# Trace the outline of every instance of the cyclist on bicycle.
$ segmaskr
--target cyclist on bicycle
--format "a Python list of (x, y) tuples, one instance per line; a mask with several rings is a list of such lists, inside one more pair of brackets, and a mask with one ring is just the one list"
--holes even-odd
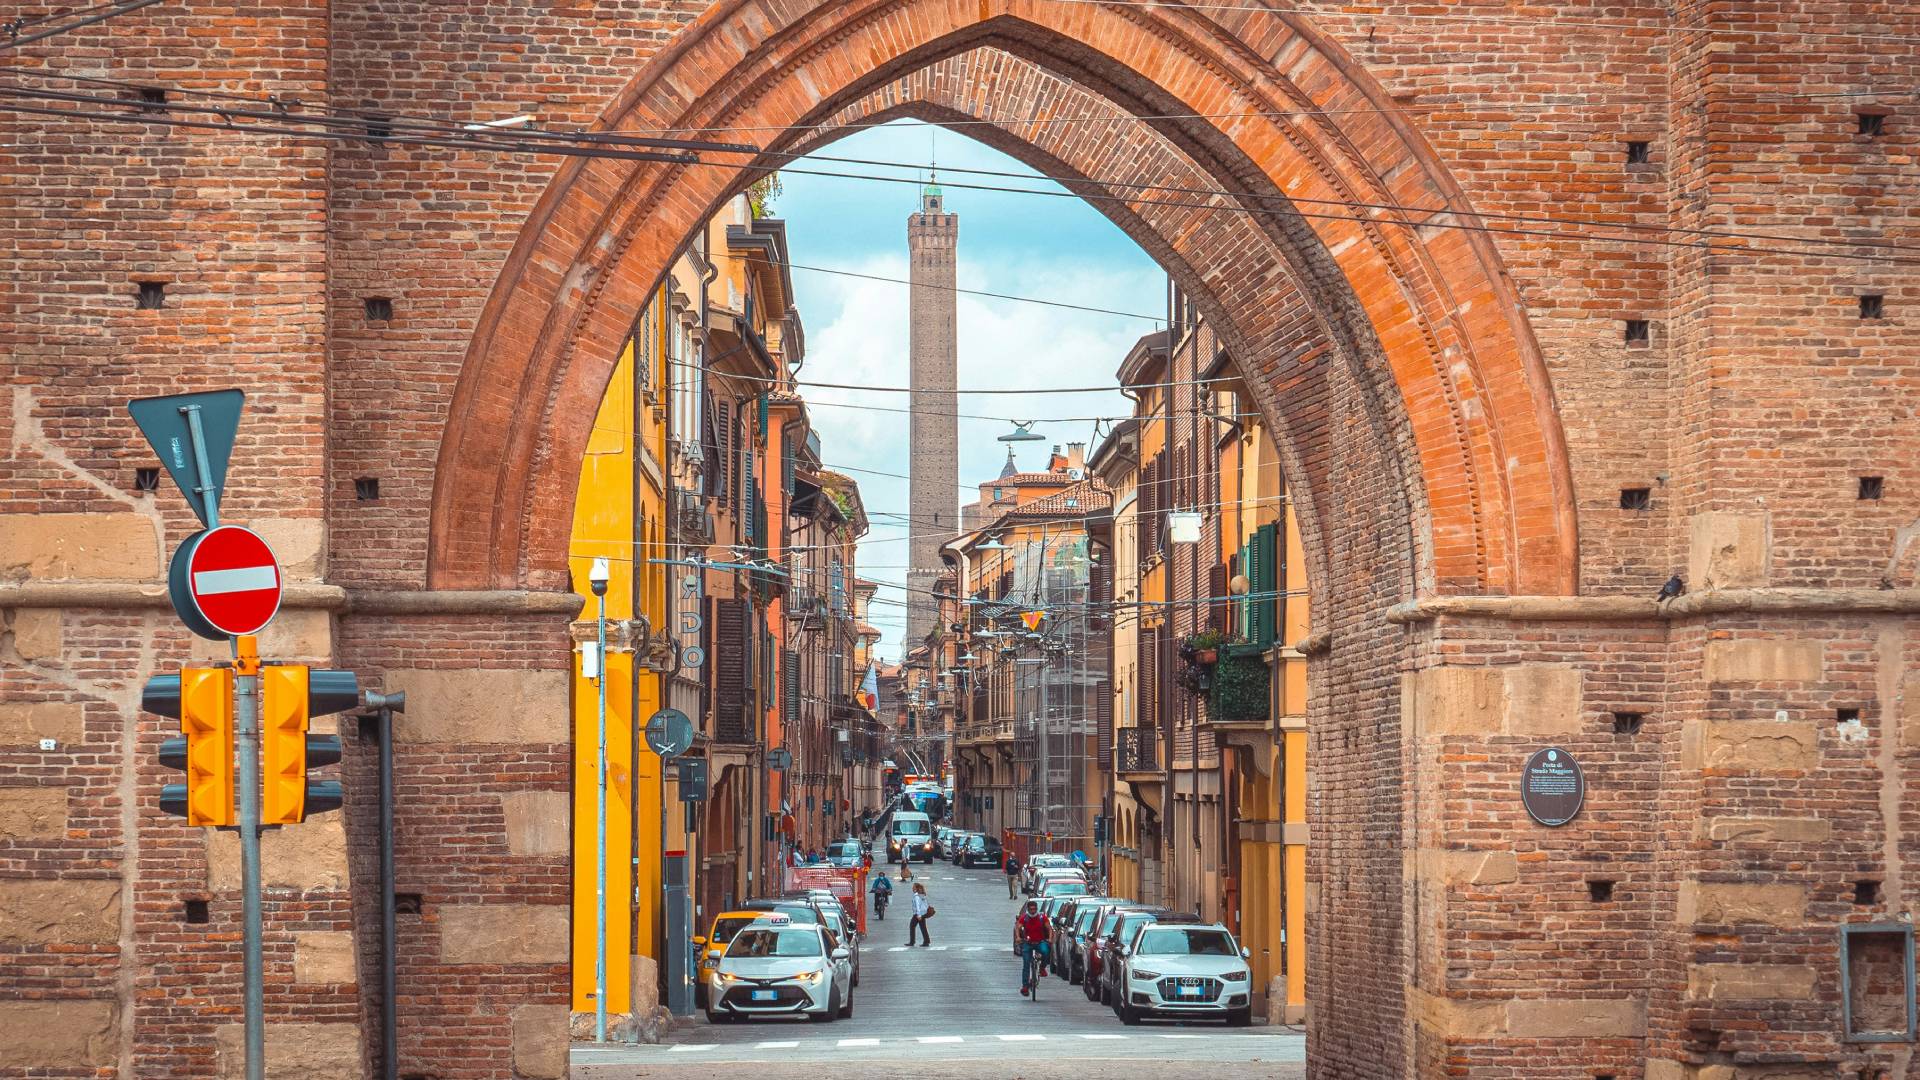
[(1049, 928), (1047, 918), (1039, 912), (1037, 901), (1029, 900), (1015, 922), (1022, 955), (1021, 996), (1032, 996), (1038, 976), (1044, 976), (1048, 949)]

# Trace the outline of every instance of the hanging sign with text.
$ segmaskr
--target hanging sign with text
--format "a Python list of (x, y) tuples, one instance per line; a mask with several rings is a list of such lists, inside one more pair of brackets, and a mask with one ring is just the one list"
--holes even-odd
[(1521, 785), (1522, 800), (1528, 814), (1540, 824), (1552, 827), (1564, 825), (1577, 816), (1584, 802), (1585, 786), (1584, 776), (1577, 762), (1564, 750), (1553, 747), (1537, 751), (1529, 757), (1524, 767)]

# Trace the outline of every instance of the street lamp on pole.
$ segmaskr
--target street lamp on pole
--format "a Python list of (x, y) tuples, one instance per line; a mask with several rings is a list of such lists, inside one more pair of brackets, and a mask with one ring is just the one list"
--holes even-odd
[(607, 835), (607, 778), (608, 774), (607, 735), (606, 641), (607, 619), (606, 599), (610, 578), (609, 559), (596, 557), (591, 564), (589, 579), (590, 587), (598, 602), (597, 637), (594, 672), (597, 689), (597, 773), (596, 788), (598, 832), (597, 837), (595, 991), (595, 1041), (604, 1043), (606, 1039), (607, 1017), (607, 913), (606, 909), (608, 870)]

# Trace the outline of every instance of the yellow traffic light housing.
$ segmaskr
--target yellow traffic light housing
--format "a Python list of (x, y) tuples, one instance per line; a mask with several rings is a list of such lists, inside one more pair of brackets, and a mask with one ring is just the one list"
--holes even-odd
[(310, 780), (308, 770), (338, 763), (342, 755), (342, 742), (337, 735), (308, 735), (311, 718), (352, 708), (359, 703), (358, 681), (353, 672), (311, 668), (301, 665), (263, 665), (260, 670), (261, 690), (263, 789), (261, 824), (266, 825), (296, 824), (311, 815), (341, 808), (344, 791), (339, 780)]
[(307, 777), (306, 742), (309, 719), (309, 668), (298, 665), (270, 665), (261, 667), (261, 695), (263, 780), (261, 824), (266, 825), (294, 824), (304, 820)]
[(233, 671), (226, 668), (183, 668), (180, 675), (179, 712), (182, 733), (185, 737), (186, 817), (190, 826), (230, 826), (235, 824), (234, 771)]

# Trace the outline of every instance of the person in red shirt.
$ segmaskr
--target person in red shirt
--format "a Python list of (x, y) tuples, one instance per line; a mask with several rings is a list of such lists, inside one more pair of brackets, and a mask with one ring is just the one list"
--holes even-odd
[(1021, 914), (1016, 917), (1016, 928), (1022, 959), (1020, 994), (1030, 996), (1037, 974), (1044, 977), (1050, 928), (1045, 916), (1040, 913), (1036, 901), (1029, 900)]

